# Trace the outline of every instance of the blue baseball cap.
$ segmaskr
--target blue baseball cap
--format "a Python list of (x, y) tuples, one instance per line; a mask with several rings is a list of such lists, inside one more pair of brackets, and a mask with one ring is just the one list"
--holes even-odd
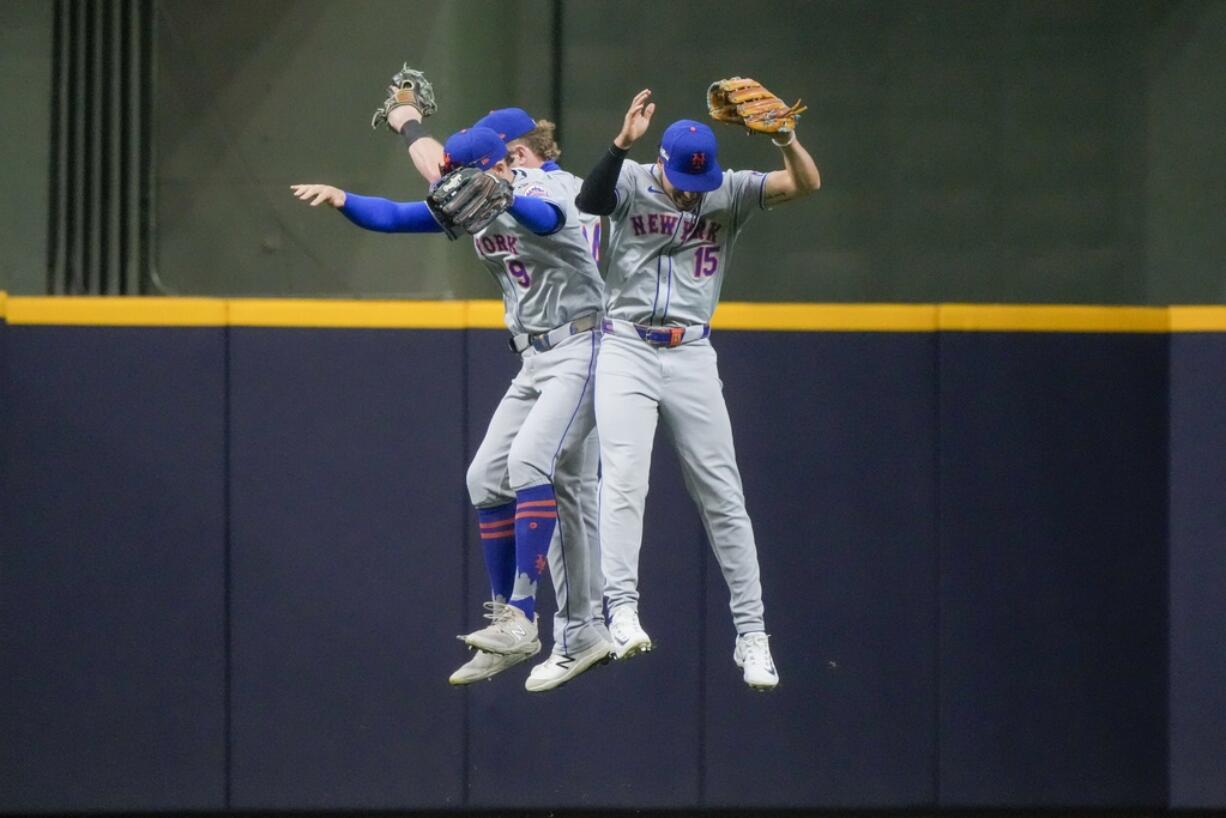
[(723, 172), (717, 160), (717, 142), (713, 131), (705, 124), (691, 120), (680, 120), (670, 125), (664, 132), (660, 144), (659, 155), (668, 181), (679, 190), (686, 192), (707, 192), (718, 188), (722, 182)]
[(474, 123), (474, 127), (484, 127), (495, 131), (504, 142), (508, 142), (523, 136), (538, 127), (535, 121), (525, 110), (518, 108), (506, 108), (494, 110)]
[(506, 147), (499, 135), (493, 130), (483, 127), (474, 127), (462, 130), (448, 137), (444, 145), (444, 170), (449, 171), (465, 166), (472, 166), (486, 171), (506, 155)]

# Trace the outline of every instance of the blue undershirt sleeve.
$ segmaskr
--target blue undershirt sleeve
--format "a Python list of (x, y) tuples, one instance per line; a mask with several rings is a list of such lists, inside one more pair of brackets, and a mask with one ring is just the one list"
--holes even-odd
[(565, 225), (565, 218), (560, 208), (553, 203), (537, 198), (516, 195), (513, 202), (508, 211), (517, 221), (537, 235), (547, 235), (557, 232)]
[(365, 229), (381, 232), (430, 233), (443, 232), (443, 229), (434, 218), (424, 202), (396, 202), (378, 197), (368, 197), (346, 192), (346, 203), (339, 211), (354, 224)]

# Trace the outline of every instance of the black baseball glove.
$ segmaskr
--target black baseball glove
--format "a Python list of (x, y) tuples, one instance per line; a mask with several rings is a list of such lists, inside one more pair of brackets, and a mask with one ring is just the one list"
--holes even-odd
[(514, 196), (511, 184), (493, 174), (471, 167), (462, 167), (449, 173), (438, 182), (427, 197), (426, 202), (431, 212), (450, 238), (454, 241), (462, 233), (475, 234), (490, 224), (512, 204)]

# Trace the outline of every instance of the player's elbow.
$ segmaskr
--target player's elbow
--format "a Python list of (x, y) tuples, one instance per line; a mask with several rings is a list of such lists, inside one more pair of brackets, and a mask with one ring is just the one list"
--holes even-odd
[(610, 196), (608, 201), (601, 201), (597, 198), (593, 196), (585, 196), (582, 190), (575, 200), (575, 205), (579, 211), (587, 214), (605, 216), (610, 215), (616, 207), (616, 200)]
[(811, 181), (804, 178), (794, 178), (789, 180), (787, 184), (780, 186), (774, 194), (767, 197), (767, 205), (771, 206), (798, 201), (810, 195), (820, 187), (820, 180)]
[(820, 175), (815, 168), (799, 174), (795, 182), (798, 197), (812, 194), (821, 188), (821, 180)]

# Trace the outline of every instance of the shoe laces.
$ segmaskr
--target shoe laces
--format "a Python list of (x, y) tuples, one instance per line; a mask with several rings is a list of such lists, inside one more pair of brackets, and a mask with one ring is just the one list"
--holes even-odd
[(484, 618), (491, 620), (491, 625), (496, 626), (502, 624), (506, 624), (514, 620), (514, 616), (517, 609), (512, 604), (496, 601), (488, 601), (483, 603), (483, 607), (487, 612), (483, 614)]
[(769, 663), (769, 638), (767, 634), (760, 632), (744, 635), (740, 640), (744, 662), (764, 665)]

